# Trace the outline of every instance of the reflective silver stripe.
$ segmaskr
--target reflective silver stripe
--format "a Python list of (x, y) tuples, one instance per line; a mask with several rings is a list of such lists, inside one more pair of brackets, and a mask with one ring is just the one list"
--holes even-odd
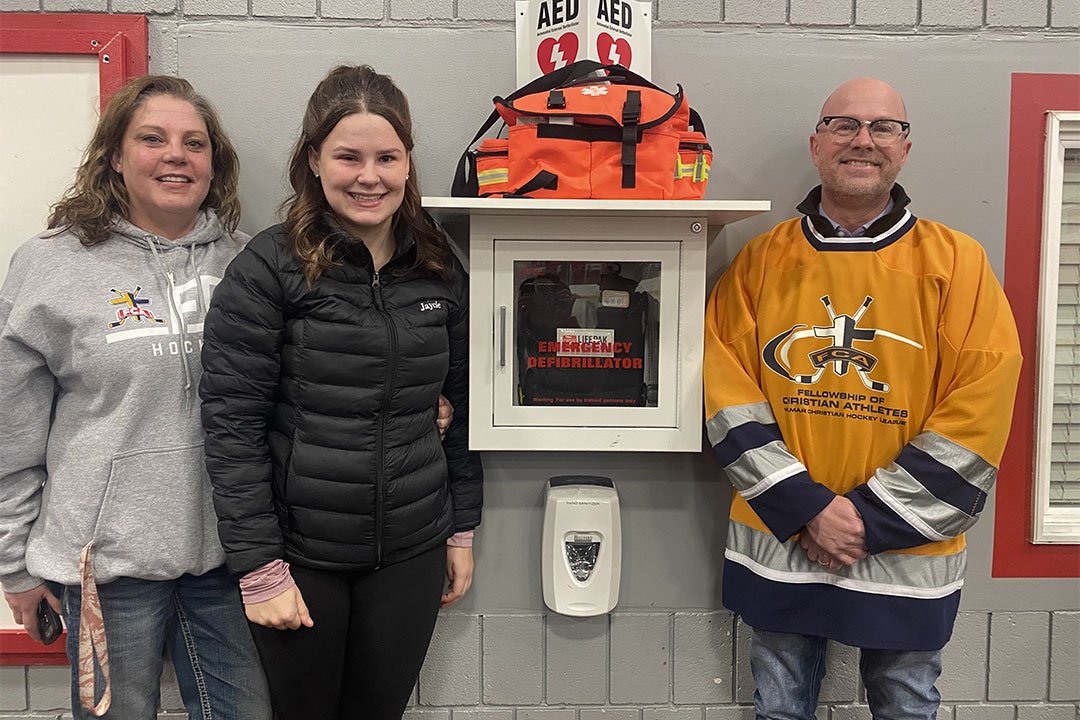
[(751, 487), (745, 490), (739, 492), (745, 500), (750, 501), (765, 492), (778, 483), (786, 479), (802, 472), (806, 472), (806, 469), (801, 462), (796, 462), (774, 471)]
[(790, 453), (782, 441), (776, 440), (761, 447), (748, 450), (724, 469), (736, 490), (747, 500), (753, 499), (783, 480), (806, 470), (805, 466)]
[(867, 484), (877, 497), (925, 537), (933, 541), (945, 540), (956, 536), (975, 524), (976, 518), (937, 498), (900, 465), (892, 463), (886, 468), (879, 468)]
[(989, 493), (993, 486), (997, 475), (997, 469), (977, 454), (939, 434), (927, 431), (920, 434), (911, 440), (910, 444), (931, 456), (937, 461), (953, 470), (967, 482), (977, 487), (985, 493)]
[(749, 404), (732, 406), (720, 409), (706, 422), (707, 430), (710, 442), (714, 447), (725, 439), (731, 429), (749, 422), (756, 422), (767, 425), (776, 423), (776, 420), (767, 401)]
[(863, 593), (924, 599), (942, 598), (953, 593), (963, 585), (966, 566), (966, 549), (949, 556), (924, 556), (883, 553), (872, 555), (836, 572), (830, 572), (809, 559), (796, 539), (780, 544), (772, 535), (758, 531), (735, 521), (730, 521), (725, 558), (746, 567), (755, 574), (772, 581), (793, 584), (821, 583)]

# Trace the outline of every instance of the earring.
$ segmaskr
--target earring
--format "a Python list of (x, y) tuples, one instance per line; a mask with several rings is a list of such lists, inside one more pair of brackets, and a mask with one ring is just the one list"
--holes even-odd
[(408, 174), (406, 174), (405, 178), (406, 182), (409, 178), (411, 176)]
[(312, 173), (317, 180), (320, 176), (321, 175), (317, 172)]

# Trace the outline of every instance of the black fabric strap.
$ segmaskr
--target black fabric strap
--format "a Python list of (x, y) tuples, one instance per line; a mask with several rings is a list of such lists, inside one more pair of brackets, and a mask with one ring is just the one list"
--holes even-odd
[(638, 139), (638, 124), (641, 112), (641, 93), (638, 89), (627, 92), (622, 111), (622, 154), (621, 158), (622, 170), (622, 188), (634, 188), (636, 184), (636, 150)]
[(693, 128), (694, 130), (708, 136), (703, 122), (698, 112), (692, 108), (689, 108), (689, 127)]
[(546, 170), (541, 170), (536, 175), (523, 185), (513, 192), (484, 194), (484, 197), (494, 196), (508, 198), (516, 198), (529, 197), (528, 193), (544, 189), (553, 190), (557, 190), (558, 186), (558, 176)]
[(575, 140), (585, 142), (616, 142), (621, 143), (623, 139), (623, 128), (613, 125), (597, 126), (577, 125), (566, 125), (558, 123), (541, 123), (536, 126), (537, 137), (541, 139), (554, 139)]
[(527, 195), (532, 192), (543, 189), (553, 190), (557, 190), (558, 186), (558, 176), (546, 170), (541, 170), (531, 179), (514, 192), (515, 195)]

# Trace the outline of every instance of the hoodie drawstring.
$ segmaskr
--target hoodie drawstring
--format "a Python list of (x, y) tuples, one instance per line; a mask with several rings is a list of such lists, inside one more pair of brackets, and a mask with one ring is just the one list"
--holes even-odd
[[(190, 397), (193, 380), (186, 351), (185, 351), (187, 340), (183, 318), (175, 301), (174, 294), (175, 287), (172, 273), (167, 271), (161, 259), (155, 238), (151, 235), (147, 235), (146, 239), (161, 273), (166, 279), (168, 288), (167, 299), (171, 313), (180, 335), (180, 356), (184, 370), (186, 379), (184, 390)], [(201, 289), (202, 284), (196, 273), (196, 282), (200, 288), (200, 298), (202, 294)]]
[(198, 290), (197, 297), (201, 304), (199, 309), (203, 315), (209, 310), (209, 301), (205, 294), (204, 284), (202, 283), (200, 274), (195, 255), (195, 246), (189, 247), (189, 258), (191, 267), (193, 272), (193, 276)]

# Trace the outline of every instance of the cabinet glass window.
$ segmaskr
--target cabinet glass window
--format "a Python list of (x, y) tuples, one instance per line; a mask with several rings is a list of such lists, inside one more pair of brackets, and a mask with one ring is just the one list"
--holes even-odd
[(661, 262), (611, 261), (600, 259), (586, 261), (552, 260), (515, 260), (513, 264), (515, 405), (526, 406), (657, 407), (658, 398), (658, 350), (660, 346)]

